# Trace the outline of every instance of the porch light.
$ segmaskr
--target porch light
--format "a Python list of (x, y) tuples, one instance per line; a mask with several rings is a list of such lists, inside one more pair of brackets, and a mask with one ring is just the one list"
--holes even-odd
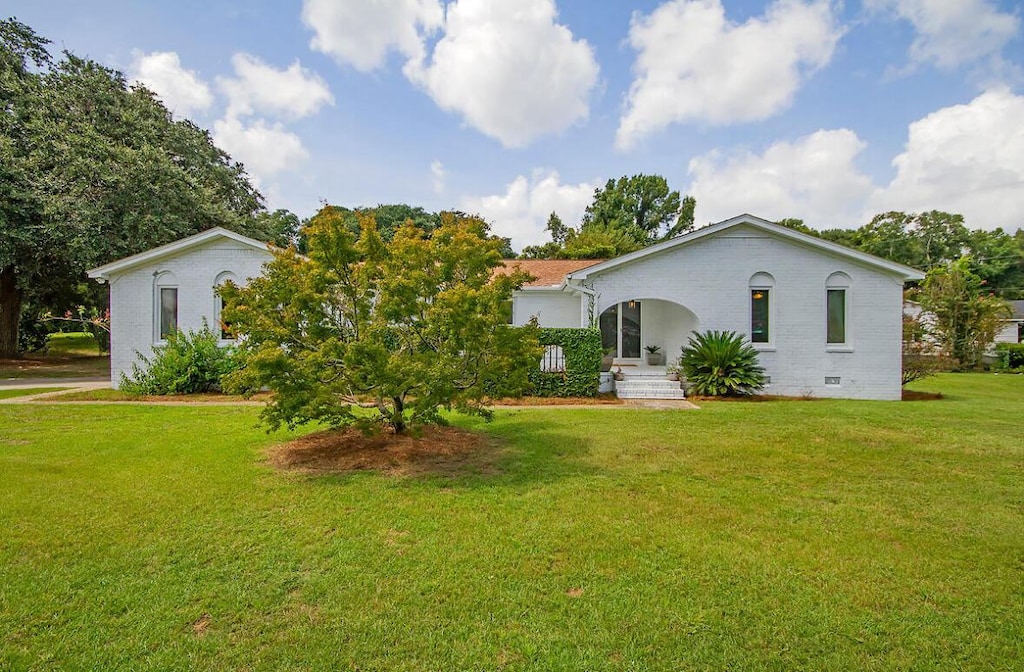
[(630, 300), (628, 303), (628, 307), (631, 308), (631, 309), (636, 307), (636, 303), (635, 300)]

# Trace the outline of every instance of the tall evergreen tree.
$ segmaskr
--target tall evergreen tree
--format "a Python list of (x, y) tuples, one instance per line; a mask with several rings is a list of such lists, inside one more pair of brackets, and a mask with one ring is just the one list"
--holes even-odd
[(51, 304), (84, 279), (84, 270), (218, 225), (263, 238), (269, 237), (255, 215), (262, 211), (262, 198), (248, 180), (243, 167), (214, 145), (208, 132), (185, 120), (176, 120), (149, 89), (129, 85), (123, 74), (67, 52), (55, 62), (47, 50), (48, 41), (15, 19), (0, 20), (0, 108), (6, 112), (0, 119), (0, 358), (17, 355), (19, 315), (26, 299), (37, 305)]

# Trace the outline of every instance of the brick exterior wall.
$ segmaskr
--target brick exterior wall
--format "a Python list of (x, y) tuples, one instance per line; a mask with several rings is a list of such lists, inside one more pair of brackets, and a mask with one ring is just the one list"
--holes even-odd
[(263, 264), (271, 260), (271, 253), (222, 238), (174, 256), (166, 257), (112, 276), (110, 280), (111, 328), (111, 378), (113, 386), (118, 387), (122, 374), (130, 375), (133, 363), (139, 362), (137, 355), (152, 356), (152, 346), (157, 345), (157, 278), (167, 273), (173, 274), (173, 285), (178, 287), (178, 327), (184, 331), (201, 329), (204, 317), (211, 329), (216, 329), (214, 284), (223, 273), (232, 273), (236, 283), (244, 285), (249, 279), (260, 274)]
[[(696, 317), (697, 329), (733, 330), (748, 335), (750, 331), (750, 279), (757, 273), (769, 273), (775, 281), (771, 291), (770, 344), (757, 344), (761, 362), (772, 381), (765, 393), (782, 395), (897, 400), (901, 395), (902, 279), (847, 258), (774, 236), (755, 227), (741, 225), (592, 276), (588, 282), (598, 294), (595, 316), (615, 303), (634, 300), (655, 299), (683, 306)], [(835, 272), (843, 272), (851, 279), (847, 294), (847, 347), (826, 346), (826, 280)], [(678, 356), (678, 345), (687, 339), (683, 334), (661, 334), (659, 345), (664, 345), (669, 361)], [(523, 293), (516, 297), (516, 316), (532, 313), (531, 295)], [(672, 321), (643, 314), (642, 330)], [(826, 384), (825, 378), (839, 378), (839, 384)], [(649, 301), (651, 311), (664, 304)], [(692, 325), (692, 319), (674, 322)]]

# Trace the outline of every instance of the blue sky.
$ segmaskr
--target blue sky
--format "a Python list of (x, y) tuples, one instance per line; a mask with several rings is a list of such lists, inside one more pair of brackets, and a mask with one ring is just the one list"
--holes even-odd
[(7, 0), (3, 14), (15, 16), (61, 47), (117, 68), (156, 91), (174, 112), (210, 129), (219, 145), (245, 164), (272, 206), (309, 216), (322, 201), (349, 206), (396, 202), (480, 212), (518, 247), (543, 241), (543, 224), (551, 210), (575, 224), (596, 187), (609, 178), (642, 172), (663, 174), (673, 188), (696, 196), (698, 224), (749, 212), (771, 219), (797, 216), (816, 228), (859, 226), (880, 211), (942, 209), (963, 213), (970, 227), (1016, 229), (1024, 223), (1024, 24), (1020, 5), (994, 0), (853, 0), (849, 2), (701, 0), (610, 2), (575, 0), (308, 0), (294, 3), (230, 0), (148, 2)]

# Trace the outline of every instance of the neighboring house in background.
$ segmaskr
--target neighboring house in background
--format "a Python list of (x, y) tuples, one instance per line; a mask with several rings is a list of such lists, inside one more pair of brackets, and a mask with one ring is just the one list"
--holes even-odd
[(607, 261), (506, 260), (539, 278), (513, 296), (513, 324), (522, 325), (535, 316), (542, 327), (599, 326), (605, 347), (615, 350), (617, 365), (642, 367), (646, 346), (656, 345), (674, 362), (692, 332), (711, 329), (736, 331), (749, 337), (771, 382), (766, 392), (773, 394), (896, 400), (901, 398), (902, 316), (904, 282), (924, 279), (922, 272), (748, 215), (742, 215)]
[(273, 258), (268, 245), (225, 229), (217, 227), (183, 239), (91, 270), (88, 276), (110, 285), (111, 331), (111, 380), (116, 389), (123, 374), (130, 375), (139, 353), (150, 357), (153, 346), (165, 343), (167, 335), (175, 330), (198, 331), (206, 321), (212, 331), (220, 331), (220, 300), (214, 289), (228, 280), (240, 285), (261, 274), (263, 265)]
[(1004, 326), (995, 338), (995, 343), (1024, 343), (1024, 300), (1007, 301), (1012, 309), (1012, 317), (1005, 321)]

